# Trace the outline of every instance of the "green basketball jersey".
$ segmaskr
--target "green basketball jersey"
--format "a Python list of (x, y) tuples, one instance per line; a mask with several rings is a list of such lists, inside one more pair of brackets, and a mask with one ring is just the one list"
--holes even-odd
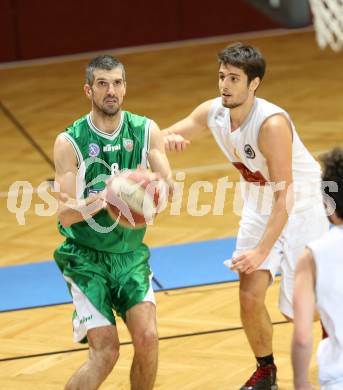
[[(78, 163), (77, 198), (85, 198), (104, 189), (106, 179), (113, 173), (125, 169), (134, 169), (139, 165), (147, 167), (147, 156), (149, 148), (149, 132), (150, 120), (145, 118), (122, 110), (120, 123), (117, 129), (111, 134), (105, 133), (95, 127), (89, 114), (74, 122), (62, 135), (71, 143), (76, 154)], [(91, 218), (65, 228), (58, 221), (58, 228), (62, 235), (82, 245), (101, 251), (116, 253), (125, 253), (135, 250), (142, 242), (146, 228), (130, 229), (116, 225), (106, 210), (102, 210)]]

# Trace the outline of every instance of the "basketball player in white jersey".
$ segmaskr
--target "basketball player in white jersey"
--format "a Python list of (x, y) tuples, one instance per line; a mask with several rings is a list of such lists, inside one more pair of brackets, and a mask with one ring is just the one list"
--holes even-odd
[(309, 390), (314, 389), (309, 383), (307, 377), (312, 348), (312, 321), (316, 305), (328, 337), (320, 342), (317, 353), (317, 358), (319, 369), (319, 380), (322, 390), (343, 390), (343, 285), (342, 281), (343, 267), (343, 149), (336, 148), (323, 157), (324, 169), (323, 175), (324, 191), (335, 202), (330, 205), (335, 210), (329, 218), (335, 226), (318, 240), (309, 243), (297, 263), (295, 278), (294, 303), (294, 329), (292, 349), (292, 360), (294, 375), (294, 386), (296, 390)]
[(276, 272), (280, 269), (282, 273), (279, 307), (282, 313), (289, 319), (293, 317), (292, 303), (295, 262), (306, 243), (321, 236), (327, 228), (320, 190), (320, 167), (303, 145), (288, 114), (281, 108), (265, 100), (256, 97), (255, 93), (265, 73), (265, 60), (256, 48), (238, 43), (228, 47), (218, 54), (219, 66), (219, 87), (220, 97), (202, 103), (187, 117), (164, 130), (166, 150), (182, 151), (188, 146), (191, 138), (203, 135), (210, 130), (219, 146), (225, 155), (240, 172), (243, 194), (244, 204), (237, 241), (237, 246), (232, 259), (233, 269), (240, 272), (240, 306), (242, 323), (249, 342), (257, 361), (257, 369), (241, 388), (241, 390), (269, 389), (276, 390), (276, 370), (272, 349), (272, 324), (265, 305), (265, 296), (268, 287), (273, 280)]

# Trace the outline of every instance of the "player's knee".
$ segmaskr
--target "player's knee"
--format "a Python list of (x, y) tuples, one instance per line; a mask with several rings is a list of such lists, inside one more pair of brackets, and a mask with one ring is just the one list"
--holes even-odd
[(101, 360), (106, 372), (111, 372), (115, 365), (119, 357), (119, 346), (113, 345), (105, 348), (102, 352)]
[(241, 312), (244, 313), (249, 313), (259, 311), (264, 304), (264, 297), (263, 295), (259, 296), (259, 295), (250, 291), (240, 290), (240, 302)]
[(118, 344), (114, 342), (109, 342), (108, 344), (104, 346), (100, 349), (90, 354), (91, 358), (91, 359), (96, 360), (97, 365), (103, 372), (107, 374), (111, 372), (117, 361), (119, 357), (119, 344)]
[(149, 350), (155, 349), (157, 347), (158, 343), (158, 336), (157, 331), (154, 327), (150, 329), (145, 329), (139, 332), (134, 335), (133, 340), (134, 347), (137, 352), (141, 351), (143, 352)]

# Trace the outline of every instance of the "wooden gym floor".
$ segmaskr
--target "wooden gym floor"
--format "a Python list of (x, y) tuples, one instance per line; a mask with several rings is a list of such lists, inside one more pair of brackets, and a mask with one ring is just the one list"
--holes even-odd
[[(8, 210), (7, 192), (14, 181), (29, 181), (34, 189), (54, 175), (51, 163), (53, 143), (56, 135), (77, 118), (89, 111), (89, 104), (82, 92), (84, 69), (89, 58), (6, 68), (0, 67), (1, 90), (0, 131), (1, 156), (0, 175), (0, 266), (30, 263), (50, 259), (54, 248), (62, 241), (55, 228), (55, 216), (36, 216), (35, 206), (44, 202), (34, 194), (29, 210), (24, 214), (25, 224), (20, 225), (13, 213)], [(238, 308), (237, 283), (212, 285), (157, 293), (160, 342), (160, 362), (156, 388), (165, 390), (194, 389), (237, 389), (254, 369), (254, 362), (241, 327)], [(343, 55), (317, 49), (313, 31), (299, 32), (244, 38), (244, 41), (259, 47), (267, 59), (267, 74), (258, 94), (284, 108), (290, 113), (302, 139), (311, 152), (316, 155), (338, 144), (342, 145)], [(199, 103), (217, 95), (217, 72), (216, 53), (232, 40), (219, 40), (118, 55), (127, 68), (128, 89), (124, 108), (152, 118), (163, 128), (186, 115)], [(0, 389), (12, 390), (61, 389), (69, 376), (85, 359), (86, 351), (71, 342), (71, 304), (51, 307), (0, 313)], [(236, 235), (239, 217), (233, 210), (233, 191), (229, 192), (223, 216), (209, 214), (200, 218), (188, 215), (186, 208), (187, 190), (194, 180), (207, 180), (215, 186), (219, 177), (228, 176), (231, 181), (237, 181), (238, 175), (230, 166), (209, 135), (193, 143), (187, 153), (169, 155), (174, 171), (186, 170), (185, 193), (180, 216), (171, 216), (166, 209), (147, 233), (146, 242), (152, 246), (195, 241)], [(277, 280), (268, 293), (268, 303), (272, 320), (277, 323), (274, 328), (274, 347), (279, 370), (279, 390), (292, 389), (292, 381), (289, 350), (292, 326), (284, 323), (277, 309), (278, 284)], [(128, 374), (132, 350), (125, 327), (118, 321), (122, 344), (120, 361), (102, 389), (128, 389)], [(213, 194), (201, 194), (200, 203), (213, 204)], [(311, 365), (311, 378), (317, 378), (314, 358)], [(14, 197), (10, 202), (10, 208), (20, 207)], [(319, 337), (319, 327), (315, 325), (316, 341)]]

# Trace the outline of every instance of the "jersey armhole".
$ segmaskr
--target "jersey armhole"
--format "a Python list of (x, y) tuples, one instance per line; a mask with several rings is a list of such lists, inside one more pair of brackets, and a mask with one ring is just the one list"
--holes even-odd
[(83, 196), (84, 191), (86, 186), (85, 181), (86, 164), (84, 162), (82, 154), (76, 142), (69, 134), (64, 132), (62, 135), (71, 145), (75, 153), (77, 160), (78, 175), (76, 176), (82, 181), (77, 181), (76, 196), (77, 199), (81, 199)]
[(80, 168), (81, 164), (83, 161), (83, 157), (81, 152), (76, 142), (75, 141), (68, 133), (64, 132), (65, 133), (61, 133), (61, 134), (71, 145), (73, 149), (77, 159), (77, 167)]
[(295, 136), (295, 127), (288, 113), (284, 111), (278, 111), (280, 112), (276, 112), (270, 115), (264, 119), (259, 128), (257, 135), (257, 144), (259, 144), (259, 137), (260, 131), (262, 127), (268, 119), (276, 115), (282, 115), (288, 122), (290, 126), (292, 140), (292, 144), (293, 144)]
[(215, 98), (212, 102), (209, 109), (207, 116), (207, 126), (210, 130), (210, 118), (212, 118), (214, 113), (218, 106), (218, 104), (217, 103), (219, 98)]

